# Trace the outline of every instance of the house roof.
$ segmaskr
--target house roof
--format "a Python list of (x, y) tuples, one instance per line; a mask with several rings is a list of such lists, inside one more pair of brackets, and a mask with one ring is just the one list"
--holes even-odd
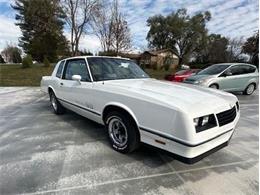
[(174, 54), (175, 54), (172, 49), (159, 49), (161, 50), (148, 51), (144, 51), (152, 55), (157, 56), (158, 54), (170, 51), (171, 52)]
[(158, 54), (170, 51), (171, 52), (174, 54), (176, 53), (171, 49), (161, 49), (161, 50), (147, 51), (143, 52), (145, 53), (149, 53), (150, 55), (157, 56)]

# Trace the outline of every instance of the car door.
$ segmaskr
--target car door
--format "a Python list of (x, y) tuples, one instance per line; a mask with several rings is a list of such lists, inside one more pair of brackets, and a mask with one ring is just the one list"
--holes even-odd
[(246, 69), (247, 66), (245, 65), (234, 65), (225, 71), (222, 75), (223, 79), (222, 78), (221, 86), (222, 86), (224, 90), (229, 91), (240, 91), (246, 84), (247, 79), (248, 75)]
[(238, 85), (236, 82), (239, 80), (239, 76), (241, 73), (241, 67), (237, 65), (235, 65), (230, 67), (222, 73), (219, 77), (219, 85), (220, 89), (227, 91), (233, 91), (237, 89)]
[(65, 63), (65, 60), (64, 60), (60, 62), (57, 68), (56, 74), (54, 75), (53, 76), (54, 84), (53, 88), (54, 87), (56, 97), (58, 97), (58, 99), (61, 95), (61, 88), (60, 84), (62, 81), (62, 75)]
[[(62, 95), (63, 101), (69, 105), (74, 110), (79, 110), (83, 112), (84, 111), (88, 113), (89, 113), (88, 110), (92, 110), (93, 108), (92, 99), (93, 101), (92, 93), (91, 93), (93, 85), (86, 63), (85, 59), (83, 58), (79, 58), (75, 59), (71, 59), (67, 60), (64, 69), (63, 78), (61, 83), (60, 83), (62, 90)], [(82, 76), (80, 82), (75, 80), (71, 80), (73, 75), (78, 75)]]

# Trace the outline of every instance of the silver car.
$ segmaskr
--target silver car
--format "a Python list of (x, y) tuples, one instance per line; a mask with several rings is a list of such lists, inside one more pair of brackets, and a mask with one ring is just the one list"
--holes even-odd
[(251, 95), (256, 89), (258, 85), (259, 80), (259, 76), (257, 68), (254, 65), (242, 63), (225, 63), (221, 64), (216, 64), (212, 65), (192, 76), (187, 78), (184, 82), (187, 83), (199, 85), (214, 88), (232, 92), (242, 92), (246, 95)]

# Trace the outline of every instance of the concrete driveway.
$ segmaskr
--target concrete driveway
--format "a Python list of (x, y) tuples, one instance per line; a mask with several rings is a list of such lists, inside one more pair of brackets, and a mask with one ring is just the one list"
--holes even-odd
[(251, 96), (238, 96), (241, 104), (241, 118), (233, 138), (229, 146), (207, 157), (198, 163), (191, 165), (184, 164), (176, 160), (169, 154), (144, 146), (132, 154), (124, 155), (116, 152), (109, 147), (104, 128), (82, 117), (70, 112), (60, 116), (53, 114), (49, 106), (48, 97), (37, 88), (0, 88), (0, 194), (18, 194), (22, 193), (43, 194), (144, 194), (229, 194), (258, 194), (259, 183), (258, 178), (258, 145), (259, 127), (258, 92)]

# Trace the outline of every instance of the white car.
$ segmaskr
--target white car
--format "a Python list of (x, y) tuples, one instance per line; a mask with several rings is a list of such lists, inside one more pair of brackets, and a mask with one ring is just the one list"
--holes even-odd
[(176, 158), (189, 163), (194, 163), (210, 153), (215, 151), (227, 145), (234, 131), (240, 115), (238, 99), (234, 95), (216, 90), (185, 84), (162, 81), (150, 78), (139, 66), (129, 59), (114, 57), (83, 56), (70, 58), (58, 62), (51, 76), (43, 76), (41, 83), (41, 90), (49, 94), (52, 107), (56, 114), (63, 114), (66, 108), (90, 119), (106, 126), (109, 139), (113, 148), (123, 153), (127, 153), (137, 149), (141, 142), (157, 147), (175, 154)]

